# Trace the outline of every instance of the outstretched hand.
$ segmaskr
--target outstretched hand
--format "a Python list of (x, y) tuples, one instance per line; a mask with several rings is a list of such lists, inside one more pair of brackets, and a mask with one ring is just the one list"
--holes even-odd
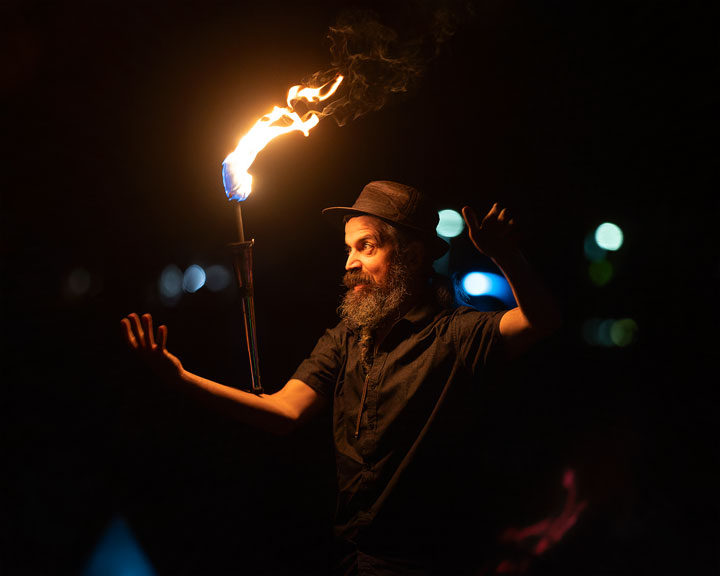
[(184, 370), (180, 360), (166, 349), (167, 338), (167, 326), (161, 325), (157, 330), (157, 338), (154, 334), (152, 318), (150, 314), (144, 314), (141, 319), (136, 313), (132, 313), (121, 320), (121, 332), (124, 339), (130, 348), (140, 355), (155, 373), (165, 381), (170, 383), (178, 381)]
[(470, 206), (463, 207), (462, 214), (468, 228), (470, 239), (478, 250), (491, 258), (495, 258), (513, 247), (512, 238), (515, 223), (513, 218), (508, 215), (506, 208), (501, 208), (495, 202), (490, 210), (480, 222), (476, 213)]

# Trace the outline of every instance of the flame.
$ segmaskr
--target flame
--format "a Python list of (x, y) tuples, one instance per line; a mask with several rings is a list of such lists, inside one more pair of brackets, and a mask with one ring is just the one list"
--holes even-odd
[(250, 131), (241, 138), (236, 149), (227, 156), (223, 163), (222, 177), (226, 193), (229, 200), (244, 201), (252, 191), (252, 177), (248, 172), (257, 155), (271, 141), (281, 135), (294, 131), (301, 131), (307, 138), (310, 130), (318, 124), (323, 114), (312, 109), (301, 117), (293, 108), (298, 101), (313, 103), (324, 101), (335, 93), (343, 79), (343, 75), (338, 75), (335, 79), (317, 88), (304, 87), (300, 85), (294, 86), (288, 91), (286, 108), (275, 106), (272, 111), (258, 119)]

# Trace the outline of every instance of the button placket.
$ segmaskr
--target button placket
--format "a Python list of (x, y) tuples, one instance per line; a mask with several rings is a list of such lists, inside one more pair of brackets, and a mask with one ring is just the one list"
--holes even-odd
[[(364, 381), (361, 404), (358, 410), (358, 416), (356, 420), (355, 439), (359, 439), (362, 434), (363, 438), (363, 445), (365, 449), (363, 452), (367, 453), (372, 447), (368, 445), (377, 426), (377, 413), (378, 391), (379, 383), (384, 365), (387, 358), (387, 353), (376, 354), (374, 361)], [(365, 417), (365, 427), (362, 426), (363, 414)], [(366, 435), (361, 433), (366, 431)]]

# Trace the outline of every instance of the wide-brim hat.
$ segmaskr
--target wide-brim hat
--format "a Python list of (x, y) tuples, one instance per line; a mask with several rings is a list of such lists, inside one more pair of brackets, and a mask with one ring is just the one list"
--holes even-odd
[(390, 181), (372, 181), (365, 186), (352, 206), (348, 207), (341, 206), (325, 208), (321, 213), (337, 226), (343, 226), (348, 217), (367, 215), (376, 217), (416, 236), (424, 242), (430, 251), (434, 261), (446, 253), (449, 247), (447, 243), (437, 235), (436, 230), (439, 220), (438, 212), (428, 197), (412, 186)]

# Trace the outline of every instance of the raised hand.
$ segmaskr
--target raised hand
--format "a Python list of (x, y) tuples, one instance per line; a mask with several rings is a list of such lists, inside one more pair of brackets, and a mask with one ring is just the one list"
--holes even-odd
[(491, 258), (495, 258), (513, 248), (512, 236), (515, 224), (514, 220), (507, 212), (506, 208), (501, 208), (495, 202), (490, 210), (480, 222), (475, 212), (470, 206), (463, 207), (462, 214), (468, 228), (470, 239), (478, 250)]
[(167, 339), (167, 326), (161, 325), (157, 330), (157, 337), (155, 337), (152, 318), (150, 314), (144, 314), (141, 319), (136, 313), (132, 313), (121, 320), (121, 334), (130, 348), (140, 355), (155, 373), (165, 381), (171, 383), (178, 382), (184, 371), (183, 366), (178, 358), (169, 352), (166, 347)]

